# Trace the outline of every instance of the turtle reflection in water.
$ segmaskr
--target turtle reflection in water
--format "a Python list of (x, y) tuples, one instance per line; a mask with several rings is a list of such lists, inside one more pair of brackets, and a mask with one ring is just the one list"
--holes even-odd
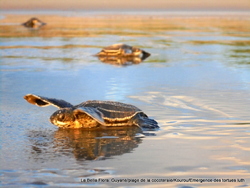
[(136, 64), (140, 63), (151, 55), (147, 52), (138, 48), (134, 47), (124, 44), (113, 44), (113, 45), (103, 48), (100, 52), (95, 55), (99, 58), (99, 60), (105, 63), (114, 64), (125, 65), (132, 64)]
[(137, 126), (141, 128), (150, 129), (155, 129), (159, 128), (158, 124), (155, 120), (148, 118), (148, 116), (138, 108), (132, 105), (127, 104), (118, 102), (108, 101), (100, 101), (96, 100), (88, 101), (82, 103), (75, 106), (63, 100), (49, 98), (31, 94), (28, 94), (23, 97), (30, 103), (42, 107), (52, 105), (60, 109), (51, 115), (50, 119), (51, 123), (59, 127), (66, 128), (87, 128), (106, 127), (129, 126)]
[(32, 28), (36, 29), (42, 27), (44, 25), (45, 25), (47, 24), (43, 22), (37, 18), (34, 17), (30, 19), (29, 20), (22, 24), (23, 25), (28, 28)]
[(54, 132), (40, 131), (32, 131), (27, 135), (32, 139), (30, 139), (33, 151), (32, 154), (41, 155), (42, 159), (46, 158), (46, 154), (50, 156), (47, 160), (51, 159), (51, 155), (55, 155), (53, 158), (64, 155), (71, 156), (72, 152), (76, 160), (104, 160), (107, 158), (118, 155), (121, 155), (125, 153), (130, 153), (133, 149), (138, 147), (138, 146), (142, 141), (141, 137), (136, 135), (139, 132), (138, 127), (111, 127), (107, 129), (64, 129), (60, 128)]

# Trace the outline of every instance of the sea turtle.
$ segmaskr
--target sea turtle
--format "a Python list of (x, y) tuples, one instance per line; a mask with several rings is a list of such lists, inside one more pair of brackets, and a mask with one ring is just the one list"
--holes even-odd
[(138, 108), (132, 105), (119, 102), (107, 101), (92, 100), (81, 103), (77, 105), (73, 105), (63, 100), (49, 98), (31, 94), (28, 94), (23, 97), (30, 103), (42, 107), (52, 105), (60, 109), (51, 115), (50, 119), (51, 123), (59, 127), (66, 128), (91, 128), (105, 126), (103, 127), (120, 126), (132, 126), (134, 125), (140, 127), (140, 128), (153, 129), (159, 128), (158, 124), (155, 120), (148, 118), (148, 116)]
[(29, 20), (22, 24), (23, 25), (26, 27), (31, 28), (38, 28), (44, 25), (45, 25), (47, 24), (43, 22), (37, 18), (34, 17), (30, 19)]
[(147, 52), (138, 48), (130, 46), (126, 44), (113, 44), (113, 45), (103, 48), (100, 52), (95, 55), (99, 57), (104, 56), (114, 56), (131, 57), (139, 57), (143, 60), (150, 56), (150, 53)]

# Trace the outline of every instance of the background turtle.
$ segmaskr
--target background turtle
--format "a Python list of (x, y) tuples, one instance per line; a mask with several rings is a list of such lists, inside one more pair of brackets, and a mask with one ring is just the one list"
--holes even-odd
[(159, 128), (158, 124), (155, 120), (147, 118), (149, 117), (135, 106), (123, 103), (110, 101), (103, 101), (93, 100), (84, 102), (75, 106), (63, 100), (56, 99), (52, 98), (48, 98), (31, 94), (28, 94), (23, 97), (30, 103), (42, 107), (52, 105), (60, 109), (51, 115), (50, 119), (51, 123), (59, 127), (66, 128), (91, 128), (103, 126), (109, 127), (110, 126), (132, 126), (134, 125), (143, 128), (152, 129)]
[(26, 27), (31, 28), (38, 28), (44, 25), (45, 25), (47, 24), (43, 22), (37, 18), (34, 17), (30, 19), (29, 20), (22, 24), (23, 25)]
[(113, 44), (113, 45), (104, 48), (95, 56), (115, 56), (132, 57), (139, 57), (143, 60), (150, 56), (150, 53), (147, 52), (138, 48), (134, 47), (124, 44)]

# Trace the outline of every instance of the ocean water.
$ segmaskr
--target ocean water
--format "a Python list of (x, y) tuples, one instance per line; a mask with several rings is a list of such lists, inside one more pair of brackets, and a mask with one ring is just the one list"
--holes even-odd
[[(1, 74), (0, 101), (1, 99), (0, 185), (4, 187), (176, 187), (180, 188), (195, 187), (250, 187), (250, 61), (249, 18), (240, 14), (207, 15), (201, 14), (181, 15), (142, 14), (122, 13), (106, 14), (97, 12), (89, 14), (46, 12), (36, 16), (48, 24), (32, 30), (19, 25), (34, 15), (17, 12), (1, 12), (0, 29)], [(160, 129), (155, 131), (146, 131), (142, 133), (136, 128), (118, 128), (99, 130), (67, 130), (59, 129), (47, 120), (56, 109), (52, 107), (41, 108), (27, 103), (22, 97), (29, 93), (65, 100), (75, 105), (87, 100), (108, 100), (124, 102), (137, 106), (159, 123)], [(117, 43), (124, 43), (141, 48), (152, 55), (141, 62), (101, 61), (93, 55), (99, 52), (102, 48)]]

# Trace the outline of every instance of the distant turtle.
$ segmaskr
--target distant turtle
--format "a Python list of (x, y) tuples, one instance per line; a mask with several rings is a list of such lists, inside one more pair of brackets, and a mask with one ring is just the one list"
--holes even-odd
[(37, 18), (34, 17), (30, 19), (29, 20), (22, 24), (23, 25), (26, 27), (31, 28), (38, 28), (44, 25), (45, 25), (47, 24), (43, 22)]
[(113, 45), (103, 48), (96, 56), (100, 57), (101, 56), (113, 56), (130, 57), (139, 57), (143, 60), (150, 56), (150, 53), (147, 52), (138, 48), (134, 47), (124, 44), (113, 44)]
[(30, 103), (42, 107), (52, 105), (60, 109), (51, 115), (50, 119), (51, 123), (59, 127), (66, 128), (91, 128), (105, 126), (105, 127), (120, 126), (137, 126), (141, 128), (152, 129), (159, 128), (158, 124), (154, 119), (149, 119), (147, 115), (138, 108), (132, 105), (122, 103), (118, 102), (108, 101), (103, 101), (93, 100), (84, 102), (75, 106), (63, 100), (56, 99), (52, 98), (48, 98), (31, 94), (28, 94), (23, 97)]

